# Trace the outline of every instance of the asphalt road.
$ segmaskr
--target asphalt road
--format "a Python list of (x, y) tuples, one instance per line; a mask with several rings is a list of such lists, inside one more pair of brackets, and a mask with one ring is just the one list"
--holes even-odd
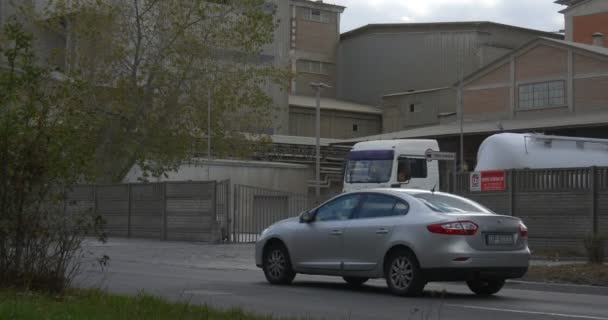
[(114, 245), (99, 247), (91, 246), (91, 252), (108, 254), (111, 258), (109, 266), (102, 272), (97, 267), (89, 266), (78, 281), (81, 286), (100, 288), (119, 294), (136, 294), (143, 292), (172, 299), (210, 305), (222, 308), (238, 307), (255, 313), (315, 319), (490, 319), (608, 319), (608, 291), (575, 286), (551, 286), (511, 283), (495, 297), (481, 298), (471, 294), (465, 286), (460, 284), (429, 284), (422, 298), (404, 298), (392, 296), (387, 290), (383, 280), (373, 280), (360, 289), (352, 289), (339, 278), (307, 276), (298, 275), (292, 286), (274, 286), (267, 284), (261, 271), (256, 269), (250, 258), (251, 246), (208, 246), (192, 244), (124, 241)]

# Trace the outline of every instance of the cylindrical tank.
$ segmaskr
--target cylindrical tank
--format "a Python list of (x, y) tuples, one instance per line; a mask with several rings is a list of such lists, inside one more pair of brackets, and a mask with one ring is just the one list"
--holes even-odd
[(477, 166), (475, 171), (484, 171), (514, 169), (523, 169), (568, 168), (598, 166), (608, 166), (608, 140), (570, 137), (550, 136), (535, 134), (525, 134), (503, 133), (490, 136), (482, 143), (479, 149)]

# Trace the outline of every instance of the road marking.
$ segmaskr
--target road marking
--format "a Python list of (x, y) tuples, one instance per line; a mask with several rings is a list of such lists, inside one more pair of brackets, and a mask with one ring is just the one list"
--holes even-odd
[(530, 311), (516, 310), (510, 309), (494, 308), (473, 306), (461, 305), (447, 304), (444, 306), (453, 307), (457, 307), (461, 308), (482, 310), (503, 312), (523, 314), (532, 314), (549, 316), (554, 317), (572, 318), (581, 319), (604, 320), (608, 320), (608, 318), (600, 317), (589, 316), (579, 315), (574, 315), (553, 313)]

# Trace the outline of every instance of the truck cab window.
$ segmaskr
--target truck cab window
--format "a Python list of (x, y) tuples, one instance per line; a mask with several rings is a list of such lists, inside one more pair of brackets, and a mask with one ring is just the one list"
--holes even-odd
[(398, 182), (406, 182), (414, 178), (427, 178), (428, 176), (427, 163), (426, 159), (420, 158), (403, 157), (399, 157), (398, 166)]

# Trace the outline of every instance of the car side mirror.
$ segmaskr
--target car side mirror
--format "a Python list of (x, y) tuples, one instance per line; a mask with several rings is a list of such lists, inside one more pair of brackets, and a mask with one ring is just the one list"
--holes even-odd
[(406, 185), (410, 183), (410, 180), (407, 181), (393, 184), (391, 184), (391, 188), (400, 188), (404, 185)]
[(314, 215), (312, 211), (311, 210), (303, 212), (300, 216), (300, 222), (303, 223), (310, 223), (314, 221)]

